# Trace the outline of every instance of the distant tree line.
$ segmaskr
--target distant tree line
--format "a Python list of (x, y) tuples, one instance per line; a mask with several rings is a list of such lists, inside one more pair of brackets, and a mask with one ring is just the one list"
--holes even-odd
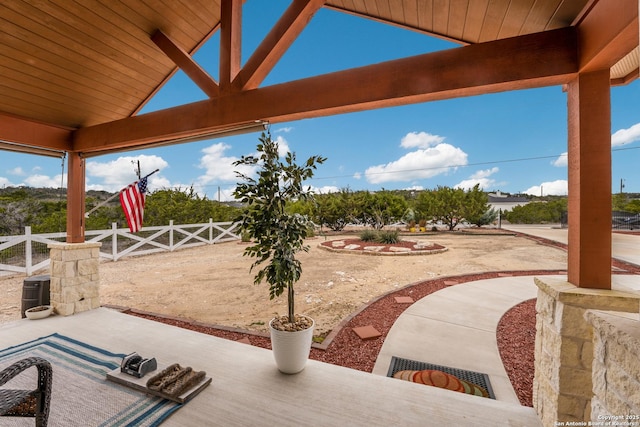
[[(408, 226), (429, 227), (436, 223), (444, 224), (449, 230), (453, 230), (462, 222), (479, 226), (490, 224), (496, 221), (497, 213), (489, 207), (487, 195), (476, 186), (468, 190), (440, 186), (431, 190), (412, 191), (408, 190), (354, 191), (343, 189), (334, 193), (316, 195), (313, 201), (296, 201), (287, 206), (289, 210), (308, 216), (314, 223), (335, 231), (343, 230), (347, 224), (359, 224), (379, 230), (387, 225), (402, 222)], [(31, 226), (33, 233), (63, 232), (66, 228), (66, 191), (62, 190), (22, 187), (0, 188), (0, 235), (12, 235), (23, 234), (25, 226)], [(233, 204), (220, 202), (198, 195), (192, 187), (184, 188), (155, 190), (147, 195), (144, 226), (166, 226), (172, 219), (176, 224), (207, 223), (210, 217), (215, 222), (232, 221), (238, 217), (241, 208)], [(534, 198), (526, 205), (516, 207), (501, 216), (510, 223), (558, 223), (567, 209), (567, 197), (549, 196), (543, 198)], [(112, 223), (117, 223), (118, 227), (125, 228), (126, 223), (118, 198), (116, 198), (95, 210), (86, 220), (86, 230), (109, 229)], [(640, 213), (640, 194), (613, 194), (613, 210)], [(88, 212), (115, 194), (102, 191), (87, 191), (86, 210)]]
[(383, 190), (375, 192), (363, 191), (354, 192), (348, 189), (343, 189), (337, 193), (317, 194), (314, 201), (296, 202), (289, 208), (298, 213), (306, 215), (319, 225), (325, 226), (334, 231), (340, 231), (348, 224), (359, 224), (377, 229), (393, 223), (403, 222), (409, 226), (413, 224), (420, 224), (424, 227), (429, 223), (439, 222), (447, 226), (449, 230), (453, 230), (463, 221), (480, 226), (488, 224), (495, 220), (497, 214), (489, 209), (488, 196), (476, 186), (469, 190), (439, 186), (433, 190), (411, 191), (402, 190), (396, 191)]
[[(0, 189), (0, 235), (12, 235), (23, 234), (25, 226), (31, 226), (33, 233), (41, 233), (62, 232), (66, 230), (66, 193), (59, 190), (37, 189), (20, 187)], [(240, 213), (238, 208), (199, 196), (192, 187), (173, 189), (162, 189), (151, 192), (147, 195), (144, 216), (144, 226), (158, 226), (167, 225), (171, 219), (177, 224), (184, 224), (208, 222), (210, 217), (215, 222), (231, 221)], [(90, 230), (110, 229), (112, 223), (117, 223), (119, 228), (126, 228), (127, 224), (119, 202), (120, 198), (116, 197), (92, 212), (85, 221), (85, 229)], [(89, 212), (116, 193), (87, 191), (85, 210)]]

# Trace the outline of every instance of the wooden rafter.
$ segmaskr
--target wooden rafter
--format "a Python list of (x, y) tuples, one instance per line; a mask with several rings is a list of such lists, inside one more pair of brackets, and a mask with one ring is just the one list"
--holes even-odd
[(215, 80), (201, 67), (195, 62), (191, 56), (166, 35), (162, 31), (158, 30), (151, 38), (154, 43), (201, 89), (211, 98), (219, 96), (219, 87)]
[(241, 46), (242, 0), (222, 0), (221, 6), (220, 45), (220, 86), (223, 91), (227, 92), (231, 90), (231, 83), (235, 78), (240, 70), (241, 66)]
[(241, 90), (253, 89), (258, 87), (306, 26), (316, 12), (322, 7), (326, 0), (299, 0), (292, 3), (252, 55), (236, 77), (233, 83), (234, 87)]
[(166, 142), (173, 138), (191, 137), (257, 120), (277, 122), (397, 105), (502, 91), (562, 84), (568, 82), (578, 70), (577, 61), (576, 33), (574, 27), (473, 45), (411, 57), (247, 91), (223, 95), (217, 99), (199, 102), (77, 130), (74, 135), (74, 150), (85, 152), (99, 152)]

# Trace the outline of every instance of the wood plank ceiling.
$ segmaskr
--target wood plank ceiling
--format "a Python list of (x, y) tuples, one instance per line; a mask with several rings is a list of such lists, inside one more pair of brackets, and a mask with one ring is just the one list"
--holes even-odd
[[(158, 29), (184, 51), (192, 54), (220, 28), (221, 0), (7, 0), (0, 3), (0, 118), (25, 119), (75, 129), (106, 123), (136, 115), (145, 104), (178, 68), (151, 40)], [(588, 8), (594, 0), (329, 0), (323, 7), (427, 33), (466, 44), (474, 44), (571, 26)], [(631, 53), (612, 70), (612, 79), (627, 79), (638, 67), (638, 52)]]

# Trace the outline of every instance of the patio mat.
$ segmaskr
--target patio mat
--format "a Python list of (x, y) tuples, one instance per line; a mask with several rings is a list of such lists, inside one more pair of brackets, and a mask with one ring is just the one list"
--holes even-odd
[(413, 370), (417, 371), (422, 370), (438, 370), (454, 376), (461, 380), (463, 380), (479, 386), (485, 389), (488, 393), (490, 399), (496, 399), (490, 383), (490, 380), (487, 374), (471, 371), (459, 369), (417, 361), (392, 356), (390, 366), (387, 375), (388, 377), (392, 377), (396, 372), (406, 370)]
[[(148, 427), (157, 426), (171, 414), (183, 405), (142, 393), (106, 380), (106, 373), (120, 366), (120, 362), (125, 355), (113, 353), (58, 334), (53, 334), (26, 343), (0, 350), (0, 370), (23, 358), (34, 356), (42, 357), (51, 363), (53, 370), (53, 387), (49, 420), (49, 427), (89, 426), (141, 426)], [(3, 388), (30, 389), (36, 385), (37, 370), (30, 368), (7, 383)], [(6, 417), (2, 417), (2, 426), (24, 426), (25, 419)]]

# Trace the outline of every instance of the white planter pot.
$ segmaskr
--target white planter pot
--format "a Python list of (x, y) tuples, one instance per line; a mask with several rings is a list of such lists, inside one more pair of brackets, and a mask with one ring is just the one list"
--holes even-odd
[(315, 323), (312, 318), (312, 326), (305, 330), (292, 332), (276, 330), (271, 325), (273, 320), (269, 323), (272, 347), (273, 352), (277, 367), (282, 373), (289, 374), (296, 374), (303, 370), (309, 357)]

